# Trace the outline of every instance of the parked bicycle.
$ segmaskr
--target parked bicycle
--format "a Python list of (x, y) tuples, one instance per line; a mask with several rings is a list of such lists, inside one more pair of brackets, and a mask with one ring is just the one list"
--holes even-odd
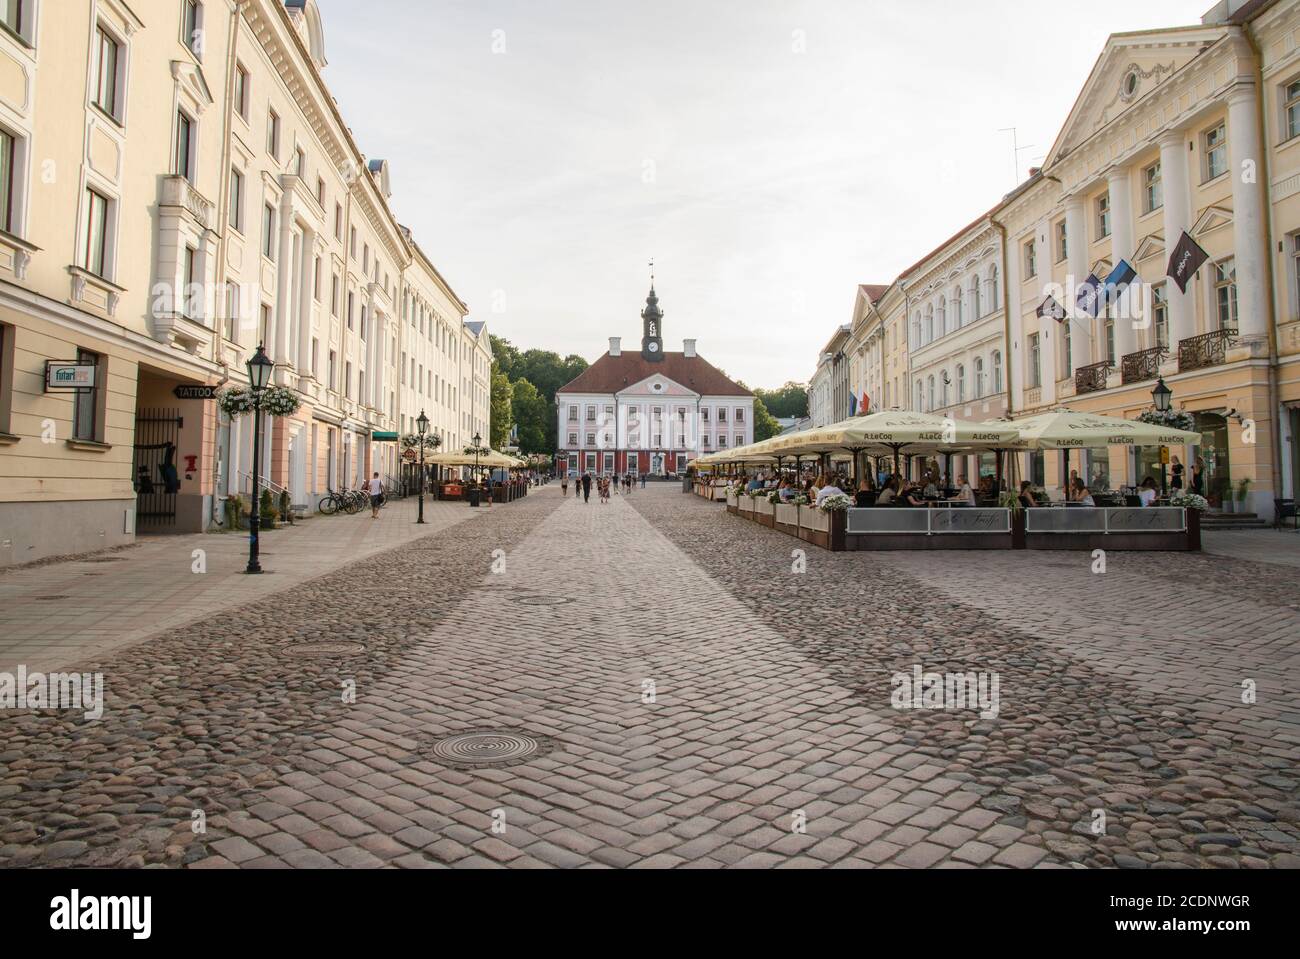
[(367, 498), (363, 492), (355, 490), (344, 490), (340, 491), (330, 490), (327, 495), (320, 500), (318, 508), (323, 515), (333, 515), (340, 512), (350, 515), (354, 515), (360, 512), (367, 504)]

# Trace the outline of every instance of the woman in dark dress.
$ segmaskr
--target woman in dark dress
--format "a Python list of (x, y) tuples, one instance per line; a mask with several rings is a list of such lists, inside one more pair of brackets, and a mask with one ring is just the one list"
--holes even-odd
[(1184, 488), (1184, 480), (1185, 468), (1178, 456), (1172, 457), (1172, 474), (1171, 485), (1174, 490), (1181, 490)]
[(1198, 457), (1194, 460), (1191, 482), (1191, 488), (1192, 492), (1198, 495), (1204, 495), (1204, 462), (1202, 458)]

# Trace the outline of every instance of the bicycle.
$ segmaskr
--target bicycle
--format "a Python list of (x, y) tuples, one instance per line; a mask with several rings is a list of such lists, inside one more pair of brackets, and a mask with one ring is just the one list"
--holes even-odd
[(340, 493), (333, 490), (329, 490), (327, 495), (320, 500), (318, 504), (318, 511), (323, 515), (332, 515), (344, 509), (346, 498), (346, 493)]

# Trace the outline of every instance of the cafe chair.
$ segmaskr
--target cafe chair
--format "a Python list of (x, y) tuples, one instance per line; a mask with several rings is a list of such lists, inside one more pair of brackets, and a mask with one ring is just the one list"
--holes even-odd
[(1280, 530), (1285, 520), (1289, 518), (1293, 521), (1293, 529), (1300, 529), (1300, 522), (1297, 518), (1297, 507), (1294, 499), (1274, 499), (1275, 507), (1274, 530)]

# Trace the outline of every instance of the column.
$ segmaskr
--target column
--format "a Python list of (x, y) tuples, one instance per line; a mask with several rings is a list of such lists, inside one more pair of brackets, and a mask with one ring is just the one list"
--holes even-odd
[(364, 405), (375, 407), (375, 385), (378, 373), (378, 355), (376, 349), (378, 341), (378, 326), (375, 308), (374, 284), (370, 283), (365, 287), (366, 297), (366, 351), (367, 385), (366, 395), (360, 398), (360, 402)]
[(271, 358), (278, 364), (290, 363), (290, 317), (289, 308), (291, 296), (292, 254), (292, 227), (294, 220), (293, 194), (286, 192), (282, 197), (279, 210), (279, 231), (276, 304), (273, 315), (274, 335), (270, 337), (273, 343)]
[(296, 306), (298, 339), (297, 344), (297, 367), (300, 377), (314, 376), (314, 372), (311, 368), (311, 338), (313, 301), (314, 257), (316, 246), (316, 234), (312, 231), (304, 229), (300, 241), (300, 253), (301, 263)]
[[(1056, 390), (1057, 379), (1062, 375), (1059, 368), (1063, 360), (1059, 355), (1057, 344), (1064, 331), (1064, 323), (1058, 323), (1054, 320), (1039, 318), (1038, 322), (1040, 345), (1041, 390), (1040, 395), (1040, 404), (1048, 406), (1055, 405), (1057, 399)], [(1034, 229), (1037, 240), (1038, 273), (1044, 285), (1052, 280), (1052, 265), (1055, 261), (1053, 229), (1053, 219), (1049, 216), (1035, 225)], [(1019, 341), (1019, 348), (1021, 371), (1026, 383), (1029, 360), (1026, 341), (1023, 334)], [(1040, 287), (1035, 294), (1034, 310), (1044, 300), (1047, 293), (1046, 288)], [(1062, 300), (1070, 300), (1067, 289)], [(1071, 304), (1064, 301), (1062, 305), (1068, 310)], [(988, 373), (992, 385), (992, 368)]]
[[(1134, 228), (1130, 174), (1128, 168), (1116, 168), (1111, 171), (1108, 178), (1112, 236), (1112, 261), (1116, 266), (1121, 259), (1131, 262), (1135, 251)], [(1116, 361), (1121, 364), (1123, 357), (1136, 351), (1137, 339), (1134, 323), (1138, 322), (1134, 309), (1138, 291), (1131, 289), (1122, 298), (1115, 322), (1115, 341)]]
[(1259, 179), (1263, 171), (1261, 140), (1255, 86), (1238, 85), (1228, 95), (1228, 132), (1233, 194), (1234, 238), (1239, 330), (1243, 340), (1264, 340), (1267, 335), (1268, 291), (1265, 278), (1266, 236), (1263, 194)]
[[(1022, 277), (1025, 237), (1015, 237), (1005, 233), (1006, 257), (1004, 308), (1007, 319), (1006, 329), (1009, 340), (1004, 345), (1004, 376), (1010, 377), (1011, 403), (1007, 413), (1024, 409), (1024, 391), (1026, 383), (1023, 343), (1024, 339)], [(973, 357), (969, 368), (970, 388), (968, 393), (973, 399), (977, 393), (983, 392), (983, 399), (988, 399), (991, 392), (991, 358), (986, 354), (980, 354), (985, 366), (985, 389), (979, 391)]]
[[(1066, 200), (1066, 218), (1067, 260), (1068, 272), (1073, 276), (1074, 288), (1067, 286), (1067, 294), (1071, 302), (1063, 305), (1071, 315), (1072, 369), (1064, 370), (1062, 378), (1073, 377), (1076, 370), (1092, 364), (1094, 354), (1093, 341), (1095, 322), (1088, 315), (1075, 312), (1077, 289), (1089, 276), (1087, 224), (1087, 213), (1084, 197), (1072, 196)], [(1058, 351), (1056, 337), (1052, 337), (1052, 347), (1046, 367), (1052, 369), (1056, 368)]]
[[(1190, 227), (1190, 198), (1188, 160), (1189, 153), (1184, 132), (1171, 131), (1160, 138), (1162, 184), (1164, 205), (1165, 268), (1183, 232)], [(1166, 284), (1169, 314), (1169, 336), (1171, 353), (1177, 355), (1179, 341), (1195, 335), (1195, 316), (1190, 283), (1188, 294), (1182, 293), (1170, 279)]]

